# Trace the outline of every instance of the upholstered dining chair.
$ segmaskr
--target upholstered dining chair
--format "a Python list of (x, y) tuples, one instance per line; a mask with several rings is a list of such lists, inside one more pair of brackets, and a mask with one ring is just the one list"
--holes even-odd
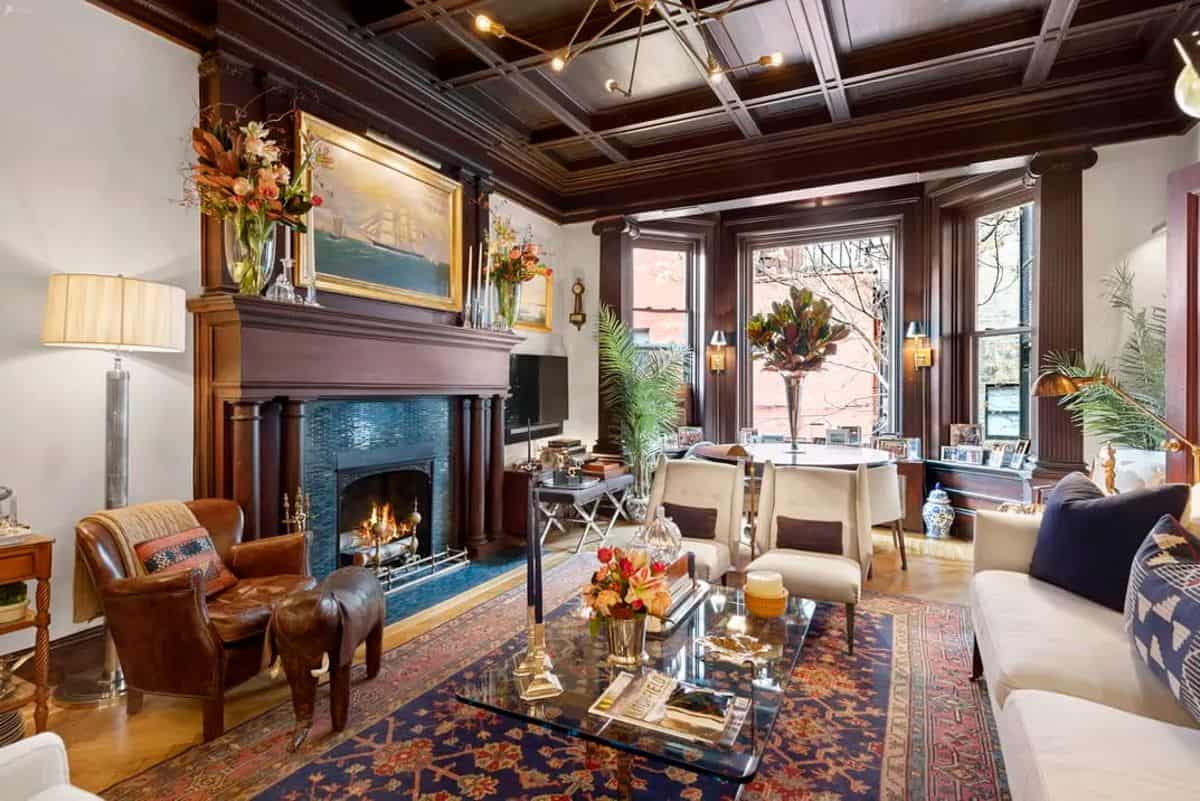
[(894, 543), (899, 551), (903, 570), (907, 570), (907, 561), (903, 527), (903, 520), (906, 514), (905, 503), (905, 477), (899, 474), (898, 468), (895, 462), (868, 469), (868, 486), (869, 490), (872, 526), (886, 526), (890, 528)]
[(694, 555), (697, 577), (714, 582), (721, 580), (730, 569), (740, 568), (740, 543), (742, 526), (745, 470), (741, 463), (725, 464), (695, 460), (671, 460), (661, 459), (655, 472), (646, 519), (653, 520), (659, 508), (679, 527), (683, 536), (683, 548)]
[[(140, 711), (144, 692), (203, 699), (203, 740), (210, 741), (224, 732), (224, 698), (226, 690), (246, 681), (262, 671), (266, 628), (277, 601), (288, 594), (313, 588), (317, 581), (310, 575), (307, 534), (291, 534), (242, 543), (244, 515), (236, 501), (206, 498), (185, 504), (211, 539), (213, 547), (236, 581), (218, 592), (206, 593), (206, 578), (199, 568), (171, 570), (131, 576), (113, 531), (87, 517), (76, 526), (76, 549), (99, 597), (129, 688), (126, 705), (128, 715)], [(133, 513), (140, 507), (127, 507)]]
[(746, 571), (764, 570), (778, 572), (790, 594), (814, 600), (844, 604), (846, 611), (846, 636), (849, 653), (853, 654), (855, 611), (872, 561), (871, 518), (867, 470), (863, 465), (854, 471), (837, 469), (797, 467), (779, 468), (769, 462), (764, 465), (756, 535), (762, 554), (747, 566)]

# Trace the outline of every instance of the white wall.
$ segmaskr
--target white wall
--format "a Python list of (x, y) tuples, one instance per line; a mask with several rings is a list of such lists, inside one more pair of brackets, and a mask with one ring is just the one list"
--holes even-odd
[[(543, 248), (543, 261), (554, 270), (553, 279), (554, 304), (551, 333), (517, 331), (526, 338), (513, 352), (564, 356), (568, 358), (570, 418), (564, 423), (563, 436), (579, 438), (589, 448), (597, 438), (597, 398), (598, 368), (595, 335), (598, 310), (599, 238), (591, 232), (591, 222), (561, 226), (512, 200), (494, 194), (489, 208), (492, 214), (509, 218), (519, 233), (531, 228), (533, 240)], [(578, 331), (567, 319), (575, 301), (571, 289), (577, 277), (585, 285), (584, 306), (589, 320)], [(524, 460), (526, 453), (526, 444), (514, 444), (506, 447), (506, 457), (509, 462)], [(534, 456), (544, 441), (534, 440)]]
[[(112, 358), (103, 352), (50, 349), (39, 345), (40, 328), (48, 276), (55, 272), (119, 273), (178, 285), (195, 295), (199, 284), (199, 212), (176, 205), (181, 193), (180, 167), (189, 156), (188, 134), (197, 106), (198, 55), (80, 0), (15, 0), (10, 14), (0, 13), (0, 94), (4, 105), (0, 139), (0, 483), (16, 490), (21, 517), (38, 531), (56, 537), (52, 591), (52, 636), (58, 637), (85, 627), (72, 623), (73, 523), (104, 504), (104, 378)], [(192, 497), (192, 356), (188, 353), (127, 357), (132, 385), (131, 502)], [(31, 633), (0, 637), (0, 654), (31, 644)]]
[[(1126, 261), (1136, 277), (1135, 301), (1139, 306), (1166, 305), (1166, 259), (1167, 181), (1169, 173), (1199, 159), (1196, 131), (1187, 135), (1157, 138), (1098, 148), (1098, 164), (1083, 174), (1084, 347), (1087, 358), (1113, 363), (1129, 331), (1120, 313), (1109, 307), (1103, 282), (1119, 264)], [(1101, 443), (1090, 437), (1085, 440), (1085, 458), (1091, 461)]]

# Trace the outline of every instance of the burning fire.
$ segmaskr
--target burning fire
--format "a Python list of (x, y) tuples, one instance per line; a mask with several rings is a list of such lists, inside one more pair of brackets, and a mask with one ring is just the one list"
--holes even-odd
[(379, 504), (372, 500), (370, 517), (359, 524), (359, 534), (362, 542), (371, 545), (385, 544), (401, 538), (413, 536), (421, 520), (416, 502), (414, 502), (412, 511), (409, 516), (399, 521), (395, 517), (391, 503)]

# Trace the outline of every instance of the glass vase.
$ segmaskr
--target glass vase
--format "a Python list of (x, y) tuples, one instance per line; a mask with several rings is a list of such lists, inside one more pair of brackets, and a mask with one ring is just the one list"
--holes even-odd
[(791, 446), (790, 450), (794, 453), (799, 453), (803, 451), (799, 446), (799, 433), (802, 388), (804, 373), (798, 372), (796, 373), (782, 373), (781, 376), (784, 382), (788, 416), (789, 432)]
[(606, 622), (606, 631), (609, 654), (608, 662), (615, 667), (624, 668), (635, 668), (643, 664), (646, 634), (646, 616), (642, 613), (629, 618), (608, 618)]
[(497, 316), (496, 321), (499, 328), (505, 331), (512, 331), (516, 323), (521, 300), (523, 283), (497, 280), (495, 285), (497, 294)]
[(274, 258), (275, 236), (275, 223), (267, 220), (262, 216), (243, 209), (225, 220), (223, 226), (224, 252), (227, 268), (242, 295), (261, 296), (271, 275)]

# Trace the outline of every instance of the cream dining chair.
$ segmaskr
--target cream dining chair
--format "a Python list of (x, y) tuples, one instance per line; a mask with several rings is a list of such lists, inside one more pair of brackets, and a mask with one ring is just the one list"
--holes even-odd
[(905, 514), (905, 478), (901, 476), (895, 462), (868, 469), (868, 486), (870, 498), (871, 526), (887, 526), (891, 530), (894, 543), (899, 551), (903, 570), (907, 570), (907, 561), (903, 525)]
[(694, 554), (697, 577), (712, 582), (720, 581), (729, 570), (740, 568), (740, 537), (743, 523), (744, 467), (741, 463), (725, 464), (696, 460), (673, 460), (661, 459), (656, 470), (646, 516), (647, 522), (654, 519), (660, 506), (680, 528), (683, 535), (683, 550)]
[(846, 636), (849, 653), (853, 654), (855, 611), (872, 561), (871, 518), (867, 468), (861, 466), (855, 471), (823, 468), (778, 468), (769, 462), (764, 465), (757, 527), (755, 535), (761, 555), (747, 566), (747, 571), (762, 570), (778, 572), (791, 595), (820, 601), (845, 604), (846, 612)]

